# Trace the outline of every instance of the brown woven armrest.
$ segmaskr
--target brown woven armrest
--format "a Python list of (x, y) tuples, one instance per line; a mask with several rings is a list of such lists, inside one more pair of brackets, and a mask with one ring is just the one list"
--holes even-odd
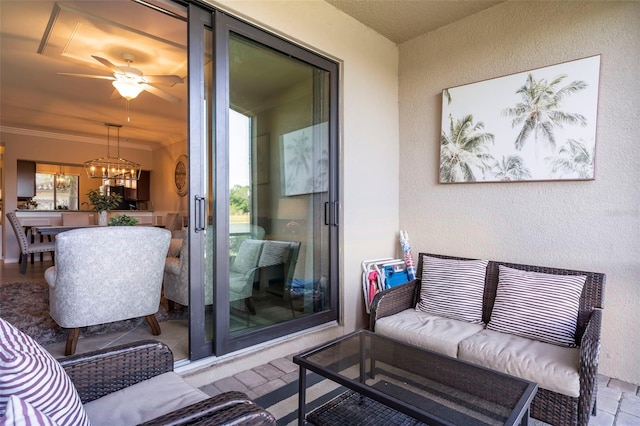
[(147, 340), (73, 356), (60, 360), (60, 363), (71, 379), (83, 403), (89, 402), (142, 381), (173, 370), (173, 356), (171, 350), (164, 344), (157, 341)]
[(143, 423), (144, 426), (175, 425), (217, 425), (221, 424), (248, 425), (276, 425), (276, 420), (270, 413), (258, 406), (248, 398), (246, 394), (234, 391), (223, 393)]
[(602, 309), (594, 309), (588, 322), (580, 344), (580, 394), (578, 406), (578, 410), (579, 424), (588, 424), (592, 407), (594, 407), (597, 394), (597, 373), (600, 345), (600, 340), (602, 313)]
[(415, 307), (417, 291), (419, 287), (417, 279), (409, 282), (383, 291), (375, 295), (371, 305), (370, 326), (370, 331), (375, 331), (375, 323), (378, 319), (395, 314), (404, 310)]

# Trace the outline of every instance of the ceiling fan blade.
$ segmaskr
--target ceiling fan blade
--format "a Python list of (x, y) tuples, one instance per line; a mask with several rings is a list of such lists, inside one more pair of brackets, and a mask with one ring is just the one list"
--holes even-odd
[(110, 97), (110, 99), (115, 100), (122, 98), (122, 97), (118, 90), (116, 89), (115, 88)]
[(144, 90), (148, 91), (148, 92), (157, 96), (169, 102), (174, 103), (178, 103), (182, 100), (164, 91), (149, 84), (146, 84), (142, 86), (144, 86)]
[(59, 71), (58, 75), (62, 75), (75, 77), (90, 78), (97, 79), (114, 80), (116, 79), (112, 76), (105, 76), (89, 74), (64, 73), (60, 72)]
[(176, 84), (185, 82), (182, 78), (177, 75), (144, 75), (144, 79), (147, 83), (156, 84), (160, 84), (172, 86)]
[(91, 56), (96, 60), (101, 63), (110, 70), (115, 73), (125, 73), (121, 69), (106, 59), (93, 55)]

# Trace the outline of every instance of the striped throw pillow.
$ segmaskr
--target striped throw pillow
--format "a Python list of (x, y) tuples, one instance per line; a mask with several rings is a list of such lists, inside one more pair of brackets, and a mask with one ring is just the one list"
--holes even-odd
[(482, 317), (483, 299), (486, 271), (488, 260), (466, 260), (444, 259), (424, 256), (420, 296), (416, 310), (425, 312), (435, 315), (473, 323), (482, 323)]
[(496, 297), (490, 321), (487, 328), (495, 331), (512, 334), (544, 342), (563, 346), (574, 347), (576, 327), (581, 293), (587, 277), (580, 275), (560, 275), (523, 271), (499, 265), (499, 277)]
[(17, 396), (31, 405), (60, 425), (74, 425), (89, 426), (89, 422), (75, 387), (60, 364), (46, 351), (31, 338), (18, 330), (0, 317), (0, 416), (5, 413), (9, 399), (12, 395)]
[(27, 402), (14, 395), (9, 398), (4, 417), (0, 417), (0, 426), (57, 426), (57, 424), (47, 416)]

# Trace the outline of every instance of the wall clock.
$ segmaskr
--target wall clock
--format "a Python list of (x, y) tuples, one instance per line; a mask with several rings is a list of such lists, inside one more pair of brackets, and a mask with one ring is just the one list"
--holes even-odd
[(174, 172), (174, 181), (176, 190), (178, 194), (183, 197), (187, 194), (188, 190), (188, 159), (186, 155), (180, 155), (177, 160)]

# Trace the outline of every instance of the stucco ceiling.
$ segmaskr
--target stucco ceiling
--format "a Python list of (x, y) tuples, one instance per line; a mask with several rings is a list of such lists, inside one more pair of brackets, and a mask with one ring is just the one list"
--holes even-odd
[(432, 31), (503, 2), (504, 0), (370, 0), (324, 0), (336, 7), (395, 43), (401, 43)]
[[(38, 135), (65, 136), (80, 141), (106, 141), (105, 123), (121, 124), (122, 146), (151, 147), (187, 140), (187, 86), (186, 21), (162, 14), (132, 1), (77, 0), (73, 1), (10, 1), (0, 0), (0, 125), (4, 131)], [(501, 1), (445, 1), (325, 0), (398, 44), (495, 5)], [(133, 54), (133, 65), (146, 75), (174, 74), (186, 79), (184, 83), (161, 88), (182, 101), (172, 103), (145, 91), (128, 103), (115, 94), (110, 80), (64, 76), (58, 73), (72, 73), (113, 76), (112, 72), (91, 55), (104, 58), (118, 66), (126, 65), (122, 54)], [(271, 95), (262, 88), (251, 87), (251, 75), (238, 75), (248, 83), (239, 85), (248, 88), (242, 99), (265, 100)], [(164, 0), (146, 0), (167, 6), (173, 4)], [(184, 17), (185, 13), (178, 5), (171, 10)], [(275, 81), (267, 87), (280, 87)], [(249, 109), (256, 105), (243, 105)]]

